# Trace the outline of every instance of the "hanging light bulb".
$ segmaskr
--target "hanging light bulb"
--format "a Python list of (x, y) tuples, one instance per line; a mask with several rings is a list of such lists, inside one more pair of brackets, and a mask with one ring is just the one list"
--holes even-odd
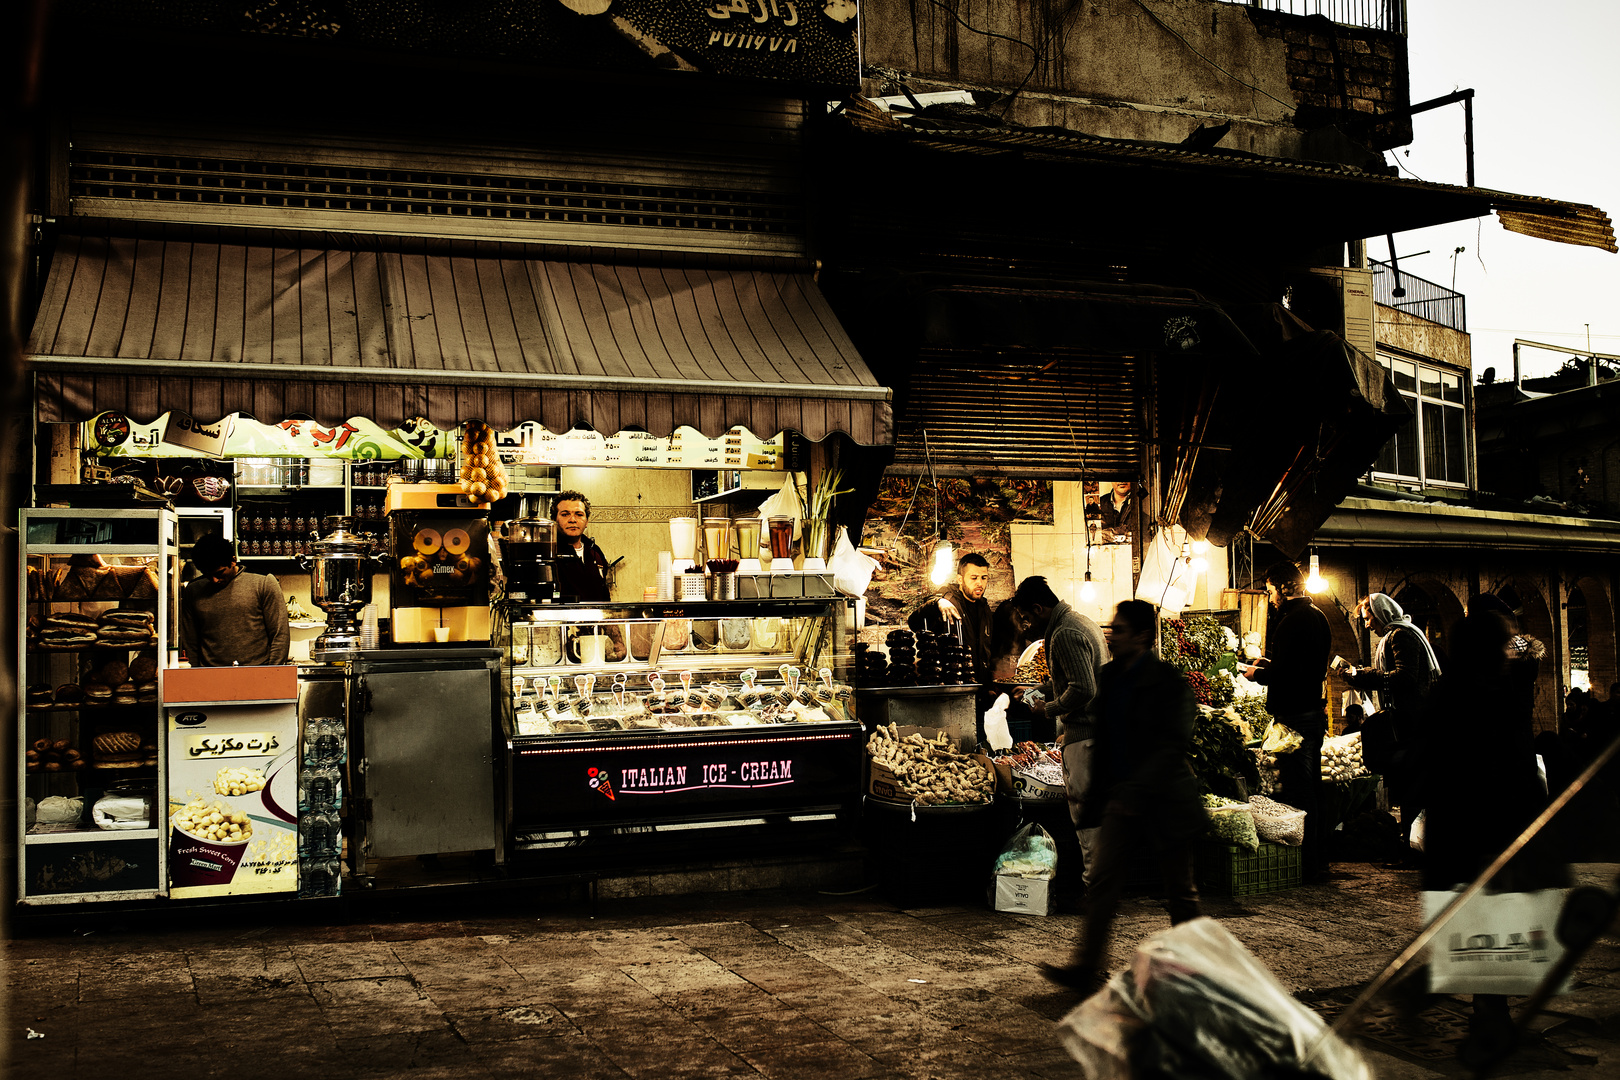
[(1201, 556), (1207, 554), (1210, 544), (1205, 540), (1197, 540), (1190, 543), (1191, 551), (1194, 556)]
[(949, 540), (941, 537), (935, 548), (933, 564), (930, 575), (930, 579), (935, 588), (944, 586), (953, 576), (955, 558), (953, 546)]
[[(1209, 566), (1208, 560), (1200, 554), (1195, 554), (1190, 563), (1190, 567), (1195, 573), (1202, 574), (1207, 573)], [(1195, 543), (1194, 549), (1196, 553), (1197, 546)]]
[(1078, 596), (1081, 601), (1086, 603), (1090, 603), (1094, 601), (1096, 596), (1096, 591), (1092, 579), (1091, 571), (1087, 570), (1084, 575), (1083, 582), (1079, 590)]
[(1320, 575), (1319, 557), (1313, 553), (1309, 559), (1309, 572), (1305, 584), (1307, 592), (1313, 594), (1320, 594), (1328, 589), (1328, 581)]

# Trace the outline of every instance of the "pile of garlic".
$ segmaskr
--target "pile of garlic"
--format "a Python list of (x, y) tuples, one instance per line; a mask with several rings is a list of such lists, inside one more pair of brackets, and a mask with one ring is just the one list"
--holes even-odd
[(463, 444), (463, 465), (460, 472), (460, 488), (474, 505), (490, 505), (507, 495), (507, 477), (496, 448), (494, 430), (479, 421), (469, 421), (465, 428)]
[(1363, 762), (1361, 736), (1358, 732), (1347, 735), (1324, 738), (1321, 755), (1321, 775), (1324, 782), (1334, 782), (1348, 780), (1370, 774)]
[(1280, 789), (1278, 755), (1267, 752), (1260, 748), (1254, 748), (1260, 780), (1260, 794), (1270, 796)]

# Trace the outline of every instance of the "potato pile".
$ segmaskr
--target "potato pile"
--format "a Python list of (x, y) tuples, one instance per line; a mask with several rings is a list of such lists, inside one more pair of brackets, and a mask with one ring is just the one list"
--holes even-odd
[(469, 421), (465, 427), (463, 445), (463, 464), (460, 474), (459, 486), (474, 505), (490, 505), (507, 495), (507, 477), (496, 448), (494, 430), (479, 421)]
[(886, 767), (894, 774), (898, 788), (920, 805), (989, 802), (994, 798), (995, 775), (979, 761), (956, 751), (948, 734), (942, 731), (932, 741), (915, 732), (901, 738), (896, 724), (875, 728), (868, 740), (867, 751), (873, 761)]

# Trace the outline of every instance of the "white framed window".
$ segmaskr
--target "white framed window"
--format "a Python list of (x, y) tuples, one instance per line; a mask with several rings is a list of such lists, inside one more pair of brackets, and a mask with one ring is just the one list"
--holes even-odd
[(1384, 446), (1372, 470), (1375, 478), (1425, 486), (1465, 488), (1469, 487), (1467, 389), (1463, 374), (1440, 367), (1380, 352), (1378, 358), (1413, 414)]

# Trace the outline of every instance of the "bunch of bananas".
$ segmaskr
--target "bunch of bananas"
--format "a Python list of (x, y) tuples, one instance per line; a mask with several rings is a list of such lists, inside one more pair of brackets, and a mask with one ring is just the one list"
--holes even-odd
[(487, 506), (507, 495), (507, 477), (496, 448), (494, 430), (479, 421), (469, 421), (465, 427), (463, 445), (463, 465), (460, 472), (460, 487), (474, 505)]

